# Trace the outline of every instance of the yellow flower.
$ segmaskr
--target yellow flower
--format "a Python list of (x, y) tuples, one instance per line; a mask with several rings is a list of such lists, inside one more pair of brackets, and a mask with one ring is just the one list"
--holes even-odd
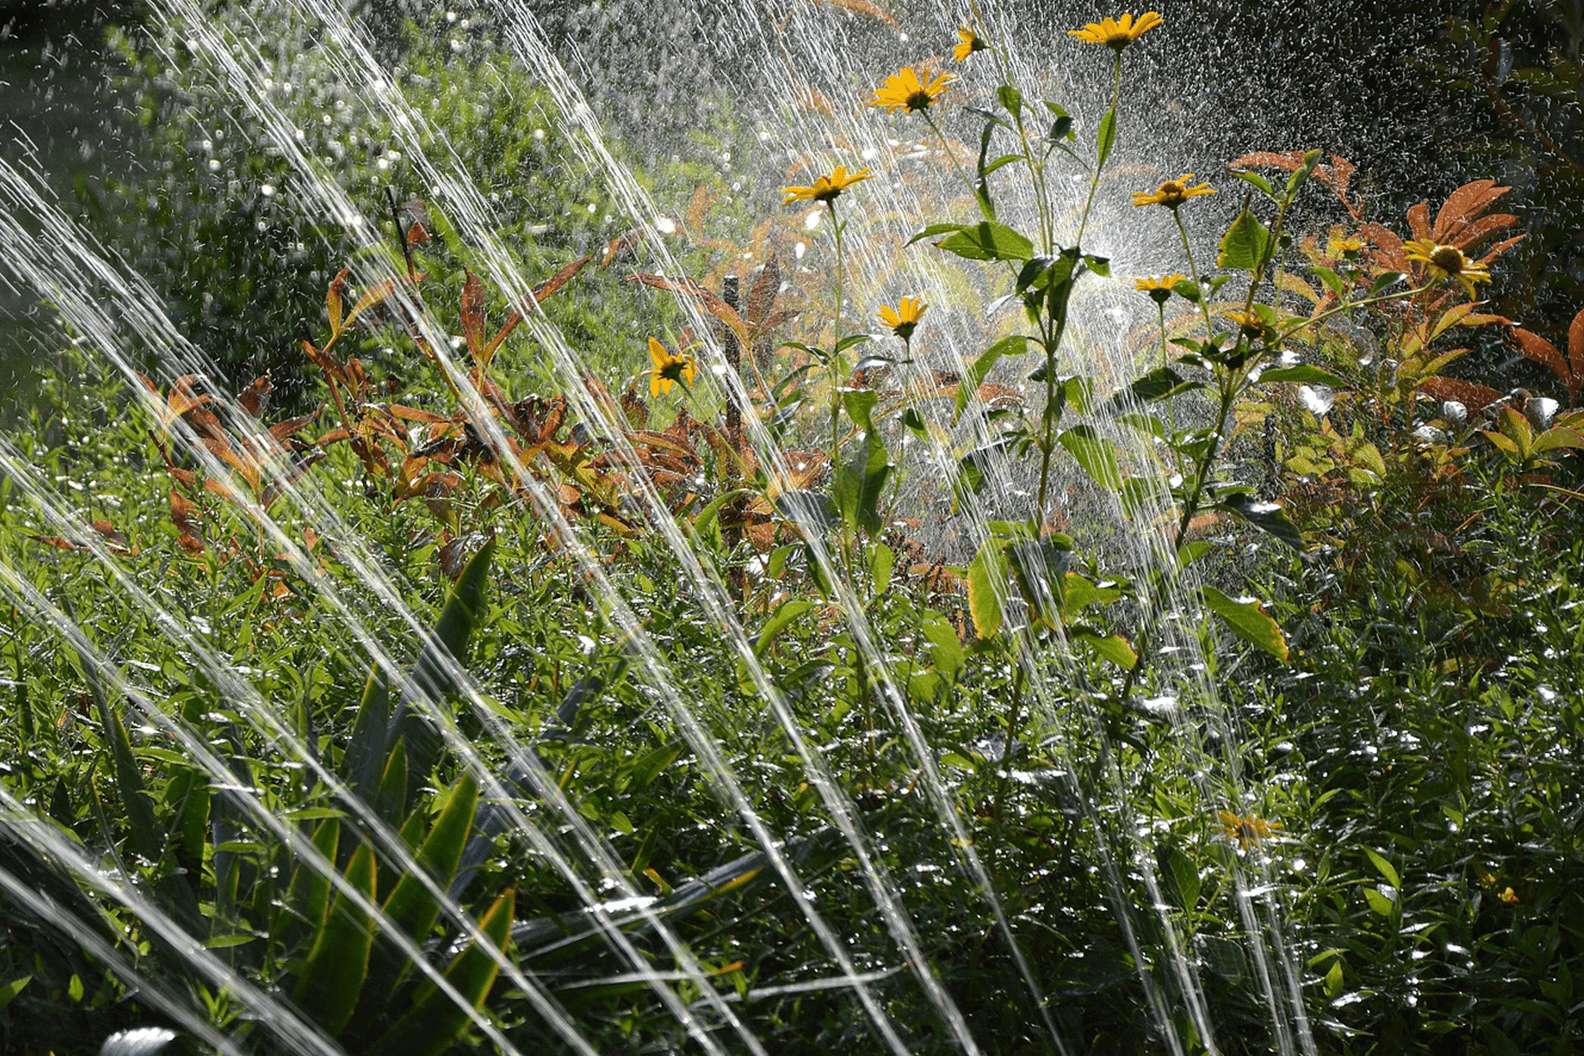
[(1337, 236), (1331, 236), (1328, 241), (1326, 255), (1332, 258), (1353, 258), (1359, 255), (1365, 247), (1363, 239)]
[(655, 338), (651, 337), (647, 343), (652, 364), (651, 369), (650, 389), (652, 397), (668, 394), (678, 380), (688, 385), (693, 382), (696, 372), (696, 364), (693, 358), (684, 354), (671, 352)]
[(1436, 243), (1428, 238), (1406, 242), (1404, 248), (1408, 260), (1424, 265), (1429, 276), (1439, 280), (1456, 280), (1472, 299), (1476, 295), (1475, 284), (1491, 282), (1491, 275), (1487, 267), (1470, 259), (1456, 246)]
[(1279, 823), (1268, 821), (1256, 815), (1242, 816), (1223, 810), (1218, 812), (1218, 817), (1222, 824), (1224, 833), (1228, 839), (1237, 842), (1240, 848), (1245, 851), (1265, 839), (1269, 838), (1282, 827)]
[(960, 42), (954, 47), (953, 54), (954, 60), (960, 63), (964, 63), (976, 52), (985, 50), (988, 46), (971, 26), (961, 26), (957, 32)]
[(909, 339), (928, 307), (925, 302), (911, 297), (902, 297), (896, 307), (882, 306), (879, 312), (880, 319), (899, 337), (905, 340)]
[(867, 167), (851, 172), (839, 164), (830, 174), (818, 177), (812, 185), (792, 185), (784, 188), (785, 199), (783, 204), (805, 201), (830, 202), (839, 197), (846, 188), (871, 177), (870, 171)]
[(1159, 276), (1135, 278), (1134, 285), (1136, 290), (1145, 293), (1158, 304), (1164, 305), (1171, 295), (1176, 284), (1186, 280), (1188, 276), (1178, 273), (1172, 273)]
[(1135, 18), (1130, 12), (1117, 18), (1106, 17), (1097, 23), (1089, 23), (1081, 29), (1067, 31), (1069, 35), (1083, 42), (1106, 46), (1121, 51), (1149, 31), (1164, 24), (1162, 17), (1158, 12), (1150, 11)]
[(1516, 905), (1520, 901), (1519, 897), (1511, 886), (1507, 886), (1498, 896), (1501, 902), (1508, 905)]
[(921, 76), (918, 70), (911, 66), (905, 67), (887, 78), (882, 86), (876, 90), (870, 105), (894, 112), (909, 111), (924, 111), (945, 92), (947, 85), (955, 79), (952, 75), (927, 71)]
[(1215, 189), (1206, 184), (1193, 184), (1194, 173), (1185, 173), (1176, 179), (1163, 181), (1154, 192), (1135, 192), (1132, 196), (1133, 207), (1142, 207), (1152, 205), (1161, 205), (1175, 210), (1190, 199), (1215, 194)]
[(1252, 311), (1248, 312), (1234, 310), (1226, 313), (1229, 319), (1236, 323), (1244, 334), (1252, 339), (1259, 339), (1263, 337), (1274, 337), (1260, 315)]

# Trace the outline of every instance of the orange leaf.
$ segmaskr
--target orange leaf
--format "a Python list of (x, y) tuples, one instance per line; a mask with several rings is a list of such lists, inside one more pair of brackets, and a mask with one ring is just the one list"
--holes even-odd
[(461, 296), (460, 311), (462, 327), (469, 352), (481, 367), (488, 367), (489, 353), (485, 347), (483, 337), (485, 322), (484, 291), (482, 283), (476, 275), (468, 270)]
[(1574, 317), (1570, 326), (1568, 337), (1568, 354), (1572, 375), (1584, 377), (1584, 309)]
[(327, 289), (326, 300), (327, 315), (329, 320), (332, 337), (339, 334), (343, 326), (343, 292), (349, 273), (349, 269), (343, 267), (336, 275)]

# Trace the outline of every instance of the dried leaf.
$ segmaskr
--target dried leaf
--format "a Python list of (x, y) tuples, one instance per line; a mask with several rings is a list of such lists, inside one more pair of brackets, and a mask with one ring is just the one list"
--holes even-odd
[(776, 255), (772, 252), (757, 276), (750, 292), (746, 307), (747, 321), (756, 333), (761, 332), (764, 322), (768, 319), (779, 289), (781, 280), (779, 263)]
[(238, 402), (249, 415), (256, 418), (261, 416), (268, 404), (269, 397), (273, 391), (273, 384), (267, 372), (255, 378), (238, 396)]
[(460, 308), (461, 323), (469, 352), (482, 369), (488, 366), (490, 350), (486, 351), (483, 337), (485, 322), (484, 291), (481, 280), (472, 272), (468, 270), (461, 295)]
[(326, 307), (332, 338), (340, 334), (343, 327), (343, 293), (350, 269), (342, 268), (329, 285), (326, 295)]

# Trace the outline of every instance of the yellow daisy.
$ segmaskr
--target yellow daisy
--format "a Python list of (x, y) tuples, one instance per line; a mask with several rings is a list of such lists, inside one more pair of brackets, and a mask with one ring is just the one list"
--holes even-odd
[(1216, 190), (1207, 184), (1193, 184), (1194, 173), (1185, 173), (1176, 179), (1163, 181), (1154, 192), (1135, 192), (1132, 196), (1133, 207), (1142, 207), (1152, 205), (1160, 205), (1176, 210), (1189, 199), (1215, 194)]
[(1256, 815), (1242, 816), (1223, 810), (1217, 813), (1227, 839), (1237, 842), (1241, 850), (1246, 850), (1271, 836), (1282, 827), (1279, 823), (1268, 821)]
[(971, 26), (961, 26), (957, 32), (960, 42), (954, 46), (953, 53), (954, 60), (960, 63), (967, 62), (971, 55), (988, 47), (986, 43)]
[(1487, 267), (1470, 259), (1456, 246), (1436, 243), (1428, 238), (1406, 242), (1404, 248), (1407, 260), (1424, 265), (1429, 276), (1439, 280), (1456, 280), (1472, 299), (1476, 295), (1476, 284), (1491, 282), (1491, 274)]
[(694, 359), (684, 354), (671, 352), (655, 338), (651, 337), (647, 343), (651, 362), (650, 392), (653, 398), (670, 392), (675, 383), (679, 381), (690, 386), (696, 376), (696, 364)]
[(1172, 273), (1159, 276), (1141, 277), (1134, 280), (1135, 289), (1140, 292), (1144, 292), (1158, 304), (1164, 304), (1170, 297), (1176, 284), (1186, 280), (1188, 276), (1178, 273)]
[(1328, 239), (1326, 255), (1331, 258), (1341, 258), (1352, 259), (1358, 256), (1366, 246), (1363, 239), (1338, 236), (1333, 236)]
[(805, 201), (829, 202), (839, 197), (846, 188), (871, 177), (871, 172), (867, 167), (851, 172), (839, 164), (830, 174), (818, 177), (812, 185), (792, 185), (784, 188), (784, 204)]
[(947, 85), (955, 79), (952, 75), (925, 70), (922, 75), (916, 68), (909, 66), (888, 77), (880, 88), (876, 89), (870, 105), (894, 112), (909, 111), (924, 111), (945, 92)]
[(1130, 12), (1117, 18), (1107, 17), (1096, 23), (1089, 23), (1081, 29), (1067, 31), (1070, 36), (1084, 42), (1110, 47), (1119, 51), (1136, 41), (1147, 32), (1164, 24), (1162, 17), (1158, 12), (1150, 11), (1135, 18)]
[(924, 301), (910, 297), (903, 297), (894, 308), (890, 306), (881, 306), (878, 316), (897, 336), (905, 340), (910, 338), (928, 307)]

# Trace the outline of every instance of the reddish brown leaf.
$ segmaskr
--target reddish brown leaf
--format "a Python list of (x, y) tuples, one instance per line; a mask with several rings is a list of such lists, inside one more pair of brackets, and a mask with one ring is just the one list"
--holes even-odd
[(1537, 334), (1520, 327), (1511, 331), (1522, 353), (1525, 357), (1543, 365), (1571, 389), (1571, 373), (1559, 350), (1549, 341)]
[(342, 268), (333, 279), (327, 290), (326, 299), (327, 316), (329, 321), (332, 337), (339, 334), (343, 326), (343, 294), (350, 269)]
[(462, 327), (470, 355), (482, 366), (488, 366), (488, 355), (484, 341), (485, 312), (483, 284), (476, 275), (468, 270), (461, 296), (460, 311)]
[(781, 281), (780, 268), (776, 255), (772, 251), (757, 277), (750, 292), (746, 307), (747, 323), (757, 331), (761, 329), (771, 310), (779, 290)]
[(1568, 354), (1572, 375), (1584, 377), (1584, 310), (1581, 310), (1574, 318), (1571, 323), (1568, 336)]
[(1472, 412), (1476, 412), (1501, 398), (1501, 393), (1494, 389), (1480, 384), (1442, 376), (1434, 376), (1424, 380), (1420, 387), (1421, 391), (1439, 400), (1455, 400), (1462, 403)]
[(269, 397), (273, 390), (273, 385), (267, 372), (255, 378), (238, 396), (238, 402), (248, 414), (256, 418), (262, 415), (267, 406)]

